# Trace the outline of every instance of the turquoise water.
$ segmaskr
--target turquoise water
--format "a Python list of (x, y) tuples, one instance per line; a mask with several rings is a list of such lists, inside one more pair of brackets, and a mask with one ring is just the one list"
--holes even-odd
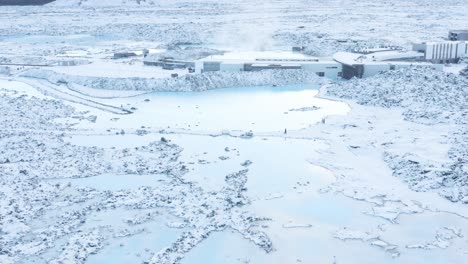
[[(145, 127), (182, 129), (204, 135), (170, 134), (151, 134), (140, 136), (130, 134), (109, 136), (91, 135), (75, 136), (68, 140), (74, 144), (92, 146), (122, 148), (143, 145), (159, 139), (163, 136), (184, 148), (180, 160), (187, 164), (190, 170), (185, 176), (186, 180), (196, 183), (207, 191), (216, 191), (225, 187), (225, 175), (245, 168), (241, 164), (246, 160), (250, 160), (246, 195), (251, 199), (252, 203), (244, 208), (256, 215), (275, 219), (265, 224), (272, 226), (264, 229), (279, 247), (297, 253), (291, 254), (280, 253), (282, 257), (309, 255), (310, 250), (300, 243), (310, 244), (310, 237), (303, 237), (304, 230), (285, 229), (281, 226), (292, 219), (301, 224), (330, 222), (332, 226), (341, 224), (361, 213), (352, 209), (350, 205), (333, 196), (323, 198), (316, 192), (335, 180), (334, 175), (325, 169), (312, 165), (307, 161), (316, 151), (327, 149), (327, 145), (319, 140), (288, 139), (281, 137), (265, 137), (257, 136), (248, 140), (226, 136), (212, 137), (205, 134), (225, 131), (282, 132), (286, 128), (290, 130), (310, 127), (328, 115), (344, 115), (350, 110), (346, 104), (317, 98), (319, 85), (296, 85), (280, 87), (242, 87), (214, 90), (196, 93), (155, 93), (129, 98), (112, 99), (113, 103), (136, 107), (136, 112), (128, 116), (120, 116), (117, 121), (100, 116), (95, 124), (88, 124), (88, 128), (112, 128), (121, 129)], [(250, 241), (243, 239), (239, 233), (229, 229), (219, 233), (214, 233), (186, 255), (182, 263), (262, 263), (272, 263), (276, 255), (267, 254)], [(147, 259), (151, 257), (141, 253), (142, 243), (138, 236), (124, 240), (124, 247), (120, 246), (120, 240), (116, 240), (90, 259), (90, 263), (103, 263), (107, 257), (114, 263), (135, 263), (135, 259)], [(146, 176), (118, 175), (104, 176), (81, 180), (80, 185), (92, 185), (96, 181), (104, 188), (118, 189), (124, 187), (132, 188), (141, 184), (151, 184)], [(164, 226), (154, 226), (154, 231), (145, 238), (154, 245), (148, 248), (157, 252), (163, 244), (167, 246), (176, 240), (171, 230), (167, 231)], [(316, 106), (320, 110), (308, 111), (289, 111), (293, 109)], [(331, 230), (325, 229), (314, 237), (323, 237)], [(284, 258), (281, 262), (288, 263), (296, 259)], [(267, 199), (275, 194), (282, 197), (277, 199)], [(220, 160), (219, 156), (227, 156), (228, 160)], [(294, 245), (296, 249), (290, 249), (287, 244)], [(297, 185), (307, 183), (306, 188)], [(330, 238), (327, 243), (332, 244), (334, 240)], [(204, 159), (207, 163), (198, 163)]]
[(112, 239), (98, 254), (90, 256), (86, 263), (89, 264), (117, 263), (141, 263), (150, 259), (153, 255), (155, 253), (172, 244), (182, 234), (183, 230), (169, 228), (162, 222), (152, 222), (141, 226), (146, 229), (141, 233), (128, 237)]
[[(132, 129), (143, 126), (155, 129), (181, 129), (200, 132), (216, 133), (235, 130), (262, 132), (279, 132), (285, 129), (292, 130), (307, 128), (313, 125), (328, 115), (346, 115), (350, 108), (344, 103), (321, 99), (316, 97), (319, 86), (312, 84), (310, 85), (301, 85), (277, 87), (242, 87), (212, 90), (203, 92), (155, 93), (129, 98), (122, 98), (103, 101), (110, 104), (137, 108), (133, 114), (125, 116), (119, 116), (119, 120), (111, 121), (112, 116), (99, 118), (96, 124), (83, 124), (87, 127), (105, 129), (109, 128)], [(315, 106), (320, 108), (314, 111), (289, 111), (295, 109)]]

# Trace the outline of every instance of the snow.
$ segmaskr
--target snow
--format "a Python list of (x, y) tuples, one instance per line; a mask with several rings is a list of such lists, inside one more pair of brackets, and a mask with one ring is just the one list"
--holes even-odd
[(431, 125), (443, 123), (451, 127), (445, 140), (453, 144), (448, 151), (446, 160), (435, 162), (427, 157), (406, 153), (385, 153), (385, 160), (393, 170), (395, 175), (404, 179), (414, 189), (418, 191), (437, 190), (444, 196), (453, 201), (463, 201), (468, 194), (467, 183), (467, 172), (464, 166), (467, 162), (468, 137), (466, 137), (468, 109), (466, 103), (468, 99), (468, 80), (461, 76), (414, 67), (408, 70), (390, 71), (365, 80), (356, 80), (329, 87), (327, 93), (338, 97), (355, 99), (359, 104), (379, 106), (389, 108), (403, 108), (402, 116), (408, 121)]
[(191, 60), (232, 51), (257, 55), (267, 51), (289, 51), (292, 46), (306, 46), (305, 53), (314, 56), (329, 56), (336, 52), (387, 44), (407, 47), (413, 42), (443, 40), (450, 28), (462, 28), (466, 23), (467, 4), (461, 0), (434, 1), (317, 1), (313, 6), (307, 1), (206, 1), (132, 1), (62, 1), (42, 7), (1, 7), (1, 62), (49, 63), (64, 59), (88, 62), (74, 67), (0, 67), (0, 263), (424, 263), (465, 263), (467, 258), (468, 215), (467, 200), (466, 77), (458, 74), (467, 64), (463, 61), (439, 73), (423, 67), (387, 72), (368, 79), (331, 82), (301, 71), (267, 71), (255, 73), (215, 73), (168, 78), (160, 69), (143, 67), (142, 58), (110, 60), (114, 51), (140, 51), (146, 48), (159, 53), (151, 56), (171, 56)]
[(271, 71), (249, 72), (210, 72), (202, 74), (181, 76), (174, 78), (141, 78), (137, 77), (131, 78), (113, 78), (84, 76), (60, 74), (49, 70), (37, 69), (32, 69), (20, 74), (20, 76), (29, 78), (40, 79), (53, 83), (66, 83), (82, 85), (90, 88), (112, 90), (160, 91), (170, 91), (174, 92), (191, 91), (202, 91), (219, 88), (240, 87), (245, 86), (289, 85), (300, 83), (316, 83), (320, 79), (314, 72), (299, 70), (283, 70)]
[[(466, 244), (460, 236), (440, 231), (440, 221), (465, 237), (467, 210), (429, 192), (415, 193), (396, 177), (381, 157), (385, 151), (393, 153), (410, 149), (432, 159), (447, 159), (444, 154), (449, 148), (439, 134), (448, 133), (452, 127), (446, 123), (435, 124), (429, 132), (426, 125), (403, 120), (401, 109), (362, 106), (349, 102), (351, 110), (347, 116), (326, 116), (333, 110), (324, 98), (319, 110), (297, 112), (306, 115), (323, 112), (308, 125), (291, 128), (285, 136), (282, 130), (287, 119), (278, 119), (272, 127), (269, 122), (260, 123), (249, 140), (235, 136), (236, 125), (225, 122), (231, 136), (215, 136), (218, 128), (210, 118), (201, 129), (170, 128), (161, 133), (156, 122), (149, 126), (144, 107), (153, 108), (168, 99), (171, 95), (154, 95), (146, 102), (147, 96), (108, 99), (107, 103), (120, 102), (138, 103), (134, 117), (107, 122), (116, 116), (91, 107), (84, 112), (78, 113), (59, 102), (19, 95), (9, 91), (17, 89), (27, 93), (30, 86), (6, 81), (4, 102), (8, 102), (2, 110), (18, 122), (5, 121), (13, 126), (0, 149), (6, 150), (1, 167), (8, 177), (2, 192), (17, 198), (19, 190), (25, 198), (16, 201), (11, 206), (30, 206), (28, 210), (12, 216), (25, 218), (17, 228), (12, 225), (16, 218), (5, 218), (3, 223), (18, 230), (2, 237), (8, 248), (21, 248), (22, 255), (11, 255), (14, 261), (21, 259), (34, 260), (43, 255), (48, 260), (56, 259), (95, 263), (105, 259), (167, 263), (214, 263), (225, 260), (229, 263), (248, 258), (255, 263), (301, 261), (307, 262), (349, 259), (355, 249), (365, 253), (366, 259), (377, 259), (383, 263), (413, 261), (425, 254), (415, 249), (427, 245), (438, 245), (446, 251), (433, 251), (431, 246), (426, 246), (434, 258), (452, 257), (461, 264), (466, 256), (458, 249)], [(245, 107), (246, 99), (256, 95), (278, 107), (276, 98), (293, 97), (277, 113), (297, 109), (313, 109), (316, 91), (278, 87), (270, 88), (271, 98), (260, 88), (237, 88), (204, 92), (193, 96), (173, 95), (174, 104), (193, 112), (196, 105), (202, 114), (216, 116), (216, 112), (208, 105), (224, 98), (230, 99), (234, 109)], [(96, 123), (76, 118), (73, 126), (64, 126), (53, 119), (72, 115), (81, 116), (97, 115)], [(417, 228), (421, 223), (430, 223), (427, 231), (415, 236), (404, 230)], [(23, 244), (19, 238), (28, 233), (30, 227), (39, 237)], [(226, 248), (213, 253), (213, 249), (223, 241), (230, 241), (229, 254)], [(355, 233), (340, 235), (344, 242), (332, 235), (346, 227)], [(139, 135), (130, 128), (144, 125), (148, 133)], [(348, 238), (369, 233), (355, 244)], [(193, 117), (186, 115), (176, 119), (185, 124)], [(161, 230), (163, 237), (140, 229)], [(420, 144), (433, 146), (432, 150), (413, 147)], [(142, 244), (142, 238), (156, 242), (152, 244)], [(41, 105), (41, 111), (24, 111)], [(157, 214), (140, 210), (163, 210)], [(158, 219), (159, 213), (172, 219)], [(2, 203), (7, 213), (11, 205)], [(247, 160), (251, 161), (246, 169), (242, 164)], [(55, 247), (64, 247), (65, 251), (55, 251)], [(126, 134), (114, 135), (123, 128)], [(167, 116), (173, 112), (165, 105)], [(46, 229), (39, 221), (50, 223)], [(315, 124), (325, 116), (325, 123)], [(211, 99), (210, 93), (220, 96)], [(168, 227), (177, 231), (163, 231)], [(39, 242), (47, 235), (47, 242)], [(346, 104), (336, 102), (335, 107)], [(22, 158), (28, 162), (17, 163)], [(16, 190), (6, 186), (17, 186)]]
[[(20, 204), (29, 204), (32, 210), (18, 212), (12, 215), (13, 219), (21, 219), (29, 222), (38, 217), (44, 216), (43, 210), (56, 207), (49, 201), (64, 199), (79, 199), (85, 202), (90, 198), (103, 195), (100, 202), (91, 206), (72, 211), (56, 216), (61, 231), (52, 230), (40, 232), (48, 235), (50, 240), (54, 241), (68, 234), (86, 222), (85, 218), (92, 208), (100, 209), (122, 207), (149, 208), (167, 206), (179, 217), (188, 217), (199, 211), (202, 207), (193, 207), (196, 201), (204, 204), (204, 199), (212, 200), (211, 196), (192, 184), (183, 183), (175, 190), (177, 179), (185, 169), (177, 160), (180, 150), (177, 146), (168, 144), (163, 141), (150, 143), (149, 145), (130, 149), (108, 150), (75, 146), (63, 142), (62, 137), (47, 133), (40, 136), (12, 136), (16, 132), (10, 132), (2, 143), (1, 169), (3, 174), (2, 193), (8, 192), (10, 186), (23, 187), (12, 192), (20, 191), (24, 198), (1, 204), (5, 214)], [(94, 176), (107, 173), (145, 174), (158, 174), (173, 175), (175, 182), (167, 183), (167, 189), (141, 187), (132, 193), (128, 189), (112, 192), (101, 192), (91, 187), (72, 187), (73, 184), (64, 185), (59, 183), (52, 184), (36, 179), (80, 178)], [(89, 255), (97, 252), (101, 246), (101, 242), (105, 237), (95, 228), (89, 233), (75, 232), (68, 240), (63, 252), (53, 261), (83, 263)], [(235, 201), (244, 190), (246, 170), (226, 176), (227, 186), (219, 192), (219, 201), (228, 201), (218, 214), (229, 211), (240, 205), (241, 201)], [(233, 216), (242, 218), (229, 225), (243, 233), (262, 247), (269, 251), (269, 242), (262, 233), (251, 231), (249, 226), (260, 220), (249, 220), (250, 224), (245, 225), (244, 217), (251, 219), (246, 213), (235, 211)], [(196, 232), (202, 235), (211, 230), (216, 230), (220, 227), (206, 226), (204, 219), (189, 220), (190, 225), (196, 227)], [(11, 246), (20, 245), (18, 239), (26, 234), (22, 232), (17, 233), (1, 228), (8, 235), (3, 242)], [(53, 245), (39, 242), (40, 249), (31, 251), (31, 245), (22, 245), (28, 249), (20, 251), (22, 256), (31, 256), (42, 253)], [(189, 249), (194, 246), (192, 236), (182, 236), (180, 241)], [(172, 200), (175, 193), (191, 193), (192, 197), (181, 196), (179, 201)], [(76, 191), (87, 193), (92, 197), (72, 195)], [(21, 138), (21, 147), (14, 146), (16, 137)], [(26, 107), (33, 101), (23, 101), (18, 107)], [(164, 258), (180, 258), (172, 253), (170, 255), (164, 254)], [(43, 101), (42, 105), (50, 107), (52, 101)], [(100, 159), (103, 161), (95, 163), (87, 159)], [(2, 226), (8, 223), (8, 218), (2, 220)], [(50, 124), (45, 121), (40, 122), (50, 128)], [(229, 221), (224, 216), (223, 218), (215, 221)], [(149, 160), (159, 160), (149, 164)], [(41, 149), (32, 150), (34, 146)], [(55, 158), (46, 160), (47, 156)], [(35, 200), (29, 201), (33, 196)], [(56, 107), (62, 104), (56, 103)]]
[(52, 71), (66, 75), (87, 76), (91, 77), (124, 78), (133, 78), (137, 77), (144, 78), (171, 78), (171, 74), (176, 73), (180, 76), (188, 75), (188, 70), (184, 69), (175, 69), (170, 71), (161, 69), (160, 67), (146, 66), (145, 67), (141, 61), (134, 61), (127, 63), (117, 62), (110, 60), (105, 61), (98, 61), (88, 64), (76, 66), (60, 67), (53, 67)]

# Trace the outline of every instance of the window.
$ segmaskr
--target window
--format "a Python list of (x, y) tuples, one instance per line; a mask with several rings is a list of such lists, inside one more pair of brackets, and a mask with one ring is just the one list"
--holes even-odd
[(317, 72), (317, 75), (321, 77), (324, 77), (325, 75), (325, 73), (323, 72)]
[(338, 72), (338, 77), (342, 77), (343, 75), (343, 73), (342, 72)]

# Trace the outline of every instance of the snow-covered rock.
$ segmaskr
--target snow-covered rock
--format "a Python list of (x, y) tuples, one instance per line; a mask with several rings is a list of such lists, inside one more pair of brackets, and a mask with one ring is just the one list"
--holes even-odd
[(451, 162), (442, 164), (413, 156), (409, 148), (406, 155), (386, 153), (385, 160), (397, 176), (408, 182), (412, 189), (419, 191), (437, 190), (441, 195), (454, 202), (463, 201), (468, 195), (468, 173), (466, 165), (468, 162), (468, 79), (463, 76), (436, 71), (421, 66), (407, 69), (385, 72), (367, 79), (353, 79), (349, 81), (333, 85), (327, 88), (327, 94), (337, 97), (354, 100), (363, 105), (378, 106), (388, 108), (403, 108), (403, 115), (406, 120), (428, 125), (441, 124), (451, 125), (453, 128), (447, 140), (451, 147), (447, 154)]
[(55, 83), (59, 82), (64, 83), (74, 83), (88, 87), (98, 89), (121, 90), (158, 91), (203, 91), (212, 89), (234, 87), (258, 86), (279, 85), (286, 85), (306, 83), (319, 83), (326, 80), (319, 77), (313, 72), (298, 70), (272, 70), (256, 72), (210, 72), (202, 74), (190, 75), (174, 78), (111, 78), (68, 75), (40, 69), (33, 69), (22, 74), (23, 77), (43, 79)]
[(347, 98), (356, 100), (358, 104), (386, 107), (403, 107), (405, 110), (405, 116), (409, 121), (429, 123), (447, 122), (458, 117), (459, 118), (467, 114), (467, 109), (466, 104), (468, 88), (468, 80), (457, 75), (440, 72), (423, 67), (416, 67), (412, 68), (386, 72), (367, 79), (355, 79), (332, 86), (327, 90), (328, 94), (342, 98)]
[[(228, 229), (235, 230), (266, 252), (271, 252), (273, 248), (270, 238), (264, 233), (257, 230), (258, 223), (269, 219), (257, 217), (242, 208), (251, 202), (246, 193), (247, 169), (226, 175), (224, 187), (216, 192), (207, 192), (195, 182), (186, 181), (183, 176), (189, 169), (179, 158), (182, 149), (164, 139), (141, 146), (129, 148), (105, 148), (78, 146), (65, 142), (65, 134), (75, 131), (72, 126), (60, 123), (59, 119), (84, 114), (58, 101), (31, 97), (0, 90), (0, 112), (4, 113), (0, 119), (0, 211), (0, 259), (2, 263), (35, 262), (41, 260), (50, 263), (85, 263), (91, 254), (95, 254), (117, 236), (131, 236), (142, 232), (140, 227), (158, 216), (155, 210), (164, 209), (181, 224), (171, 224), (170, 227), (184, 228), (184, 233), (169, 246), (153, 256), (151, 263), (179, 263), (184, 255), (213, 232)], [(164, 179), (154, 186), (143, 186), (136, 189), (127, 188), (111, 190), (75, 185), (72, 179), (94, 177), (105, 175), (121, 175), (161, 175)], [(92, 215), (101, 212), (112, 212), (124, 208), (126, 216), (119, 223), (125, 227), (117, 228), (111, 225), (87, 225)], [(129, 228), (136, 231), (124, 231)], [(48, 225), (37, 225), (43, 222)]]

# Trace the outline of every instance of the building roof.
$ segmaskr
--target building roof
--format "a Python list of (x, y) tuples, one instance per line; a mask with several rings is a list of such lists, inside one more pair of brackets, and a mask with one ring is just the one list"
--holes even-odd
[(251, 51), (247, 52), (243, 52), (232, 52), (226, 53), (222, 55), (215, 55), (208, 57), (214, 60), (218, 60), (222, 61), (227, 60), (249, 60), (253, 61), (257, 60), (298, 60), (313, 59), (317, 59), (303, 54), (284, 51)]
[(388, 51), (384, 52), (381, 52), (367, 55), (370, 56), (373, 61), (380, 61), (397, 60), (401, 60), (413, 58), (419, 58), (424, 56), (424, 54), (419, 52), (413, 51)]
[(307, 55), (281, 51), (275, 51), (271, 52), (234, 52), (226, 53), (222, 55), (215, 55), (204, 58), (198, 61), (203, 62), (216, 62), (226, 64), (243, 64), (247, 63), (252, 64), (279, 64), (283, 65), (302, 64), (309, 64), (328, 63), (333, 64), (337, 63), (330, 58), (320, 59), (315, 57), (307, 56)]
[(419, 52), (413, 51), (405, 51), (394, 50), (390, 51), (384, 51), (367, 54), (354, 53), (348, 52), (338, 52), (333, 55), (333, 59), (341, 63), (348, 65), (369, 64), (389, 61), (406, 60), (404, 59), (420, 58), (424, 57), (424, 54)]
[(388, 46), (384, 47), (376, 47), (368, 48), (370, 47), (362, 48), (355, 50), (356, 53), (366, 54), (379, 52), (394, 51), (398, 50), (402, 50), (402, 48), (401, 47), (391, 46)]
[(364, 57), (365, 57), (365, 55), (357, 53), (345, 52), (338, 52), (333, 55), (333, 59), (338, 62), (344, 64), (349, 65), (362, 64), (362, 62), (361, 58)]

